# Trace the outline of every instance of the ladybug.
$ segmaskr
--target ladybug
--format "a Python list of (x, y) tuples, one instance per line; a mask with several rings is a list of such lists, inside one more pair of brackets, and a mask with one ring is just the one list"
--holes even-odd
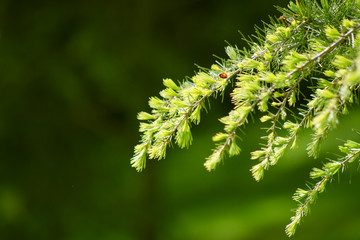
[(225, 73), (221, 73), (220, 76), (222, 78), (227, 78), (229, 76)]

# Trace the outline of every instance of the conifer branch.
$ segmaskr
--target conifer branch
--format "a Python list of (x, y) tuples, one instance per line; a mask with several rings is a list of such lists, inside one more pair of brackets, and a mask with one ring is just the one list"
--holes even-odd
[[(360, 28), (360, 24), (358, 24), (349, 30), (344, 34), (337, 37), (338, 38), (322, 51), (313, 53), (313, 57), (307, 59), (305, 55), (296, 53), (295, 57), (306, 60), (296, 67), (285, 75), (285, 81), (293, 82), (289, 89), (284, 96), (276, 113), (277, 114), (271, 114), (266, 116), (266, 120), (272, 119), (272, 126), (267, 130), (271, 132), (267, 137), (268, 142), (266, 147), (252, 153), (252, 159), (261, 159), (260, 163), (254, 166), (251, 170), (253, 176), (258, 182), (263, 177), (264, 173), (270, 166), (275, 165), (282, 156), (292, 140), (291, 138), (286, 138), (276, 137), (276, 125), (278, 121), (281, 113), (282, 114), (291, 95), (295, 96), (295, 93), (301, 81), (305, 78), (306, 74), (302, 74), (299, 79), (295, 77), (301, 72), (305, 70), (316, 62), (317, 62), (326, 55), (332, 52), (337, 46), (343, 42), (357, 30)], [(316, 156), (319, 144), (324, 135), (330, 127), (330, 126), (320, 133), (322, 134), (315, 134), (313, 144), (310, 144), (308, 148), (310, 156)], [(335, 103), (334, 105), (329, 111), (333, 110), (337, 107)], [(292, 77), (297, 79), (295, 82), (291, 81)], [(287, 63), (291, 61), (293, 59), (287, 58)], [(283, 115), (283, 121), (286, 117), (285, 113)], [(294, 104), (295, 100), (294, 99), (290, 105)], [(336, 99), (340, 97), (336, 96), (333, 98)]]
[[(225, 152), (228, 152), (229, 156), (238, 155), (241, 151), (236, 142), (236, 134), (238, 129), (245, 124), (249, 113), (254, 112), (257, 105), (261, 103), (265, 106), (268, 99), (276, 89), (276, 84), (270, 88), (256, 94), (254, 91), (261, 89), (257, 84), (252, 82), (251, 86), (245, 86), (240, 82), (243, 80), (240, 75), (239, 80), (238, 88), (235, 88), (232, 94), (233, 100), (235, 107), (228, 116), (219, 120), (225, 124), (225, 133), (219, 133), (213, 137), (214, 142), (222, 141), (222, 143), (217, 146), (204, 164), (208, 171), (215, 169), (218, 164), (222, 161), (225, 156)], [(284, 40), (279, 42), (279, 41), (274, 42), (269, 48), (266, 48), (259, 53), (255, 53), (251, 58), (251, 60), (256, 60), (264, 55), (268, 52), (272, 52), (272, 55), (276, 55), (292, 37), (295, 33), (309, 22), (309, 20), (307, 20), (298, 25), (291, 31), (286, 34)], [(265, 63), (254, 62), (245, 60), (237, 65), (249, 70), (256, 68), (261, 71), (264, 66), (268, 66), (274, 56), (270, 56)], [(290, 30), (282, 27), (279, 27), (277, 32), (279, 35)], [(271, 50), (275, 45), (279, 45), (275, 50), (271, 51)], [(239, 98), (237, 91), (239, 91), (241, 96)], [(240, 88), (247, 88), (244, 91)], [(250, 81), (253, 79), (247, 79)]]
[[(195, 76), (178, 84), (169, 79), (164, 80), (165, 89), (160, 92), (160, 97), (151, 97), (149, 101), (151, 113), (139, 112), (141, 139), (135, 150), (131, 163), (139, 172), (145, 168), (147, 159), (161, 159), (165, 157), (167, 148), (173, 141), (181, 148), (189, 147), (192, 142), (191, 126), (199, 124), (201, 112), (205, 107), (205, 100), (223, 93), (231, 81), (236, 77), (235, 86), (230, 94), (234, 107), (227, 116), (218, 120), (224, 124), (224, 130), (213, 137), (216, 146), (204, 164), (207, 170), (214, 170), (225, 157), (239, 155), (241, 150), (237, 142), (239, 129), (247, 124), (249, 116), (259, 111), (263, 115), (259, 118), (261, 123), (271, 122), (263, 138), (267, 141), (260, 149), (251, 153), (251, 159), (260, 161), (250, 169), (256, 181), (263, 178), (265, 170), (277, 163), (287, 149), (294, 149), (299, 132), (304, 128), (311, 128), (313, 132), (312, 139), (307, 148), (309, 157), (317, 157), (320, 152), (320, 143), (325, 140), (328, 132), (338, 126), (340, 115), (348, 113), (347, 106), (358, 102), (360, 83), (360, 1), (348, 0), (303, 0), (295, 3), (291, 2), (287, 8), (278, 8), (282, 15), (277, 21), (273, 19), (261, 29), (256, 29), (256, 42), (250, 39), (245, 39), (251, 48), (242, 50), (228, 45), (225, 50), (229, 58), (213, 65), (209, 70), (200, 70)], [(325, 164), (322, 169), (314, 168), (310, 174), (311, 179), (321, 178), (310, 190), (297, 189), (293, 199), (299, 202), (299, 206), (286, 229), (287, 236), (292, 236), (303, 217), (307, 215), (318, 194), (324, 191), (327, 183), (331, 181), (335, 174), (359, 157), (360, 153), (360, 144), (349, 140), (339, 149), (345, 153), (344, 157)], [(301, 92), (305, 84), (312, 92), (307, 95)], [(279, 133), (280, 129), (287, 129), (286, 137), (281, 137)], [(301, 95), (308, 103), (304, 105)], [(294, 120), (289, 119), (289, 115), (293, 116)]]
[[(333, 176), (339, 172), (339, 169), (343, 171), (346, 166), (351, 163), (358, 159), (360, 154), (360, 144), (349, 140), (345, 144), (345, 145), (340, 147), (340, 150), (344, 153), (346, 153), (346, 156), (338, 160), (334, 160), (329, 162), (324, 165), (322, 169), (314, 168), (310, 174), (311, 179), (321, 178), (321, 180), (315, 184), (313, 188), (308, 190), (298, 189), (292, 198), (299, 203), (299, 205), (295, 212), (295, 216), (291, 217), (291, 222), (286, 227), (286, 232), (289, 237), (295, 234), (296, 228), (300, 223), (303, 217), (309, 213), (310, 205), (314, 203), (317, 199), (317, 195), (325, 190), (326, 184), (333, 179)], [(306, 199), (303, 201), (301, 200)]]

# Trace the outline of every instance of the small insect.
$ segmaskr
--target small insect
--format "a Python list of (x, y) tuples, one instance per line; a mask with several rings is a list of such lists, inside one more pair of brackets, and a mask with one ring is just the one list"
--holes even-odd
[(285, 16), (282, 16), (277, 19), (280, 21), (281, 21), (285, 22), (289, 24), (291, 24), (291, 21), (286, 18)]
[(228, 77), (227, 73), (221, 73), (220, 76), (222, 78), (227, 78)]

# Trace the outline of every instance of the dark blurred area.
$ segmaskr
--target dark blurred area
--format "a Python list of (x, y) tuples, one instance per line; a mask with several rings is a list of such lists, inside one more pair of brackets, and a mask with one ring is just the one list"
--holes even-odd
[[(167, 159), (157, 162), (149, 161), (148, 168), (139, 174), (130, 165), (133, 147), (139, 140), (137, 112), (148, 109), (147, 100), (162, 89), (162, 79), (168, 77), (178, 81), (198, 70), (193, 63), (208, 67), (217, 59), (212, 54), (225, 58), (225, 40), (239, 47), (245, 46), (238, 31), (246, 35), (254, 34), (254, 24), (262, 26), (262, 20), (268, 21), (268, 15), (280, 16), (272, 5), (287, 6), (288, 0), (218, 1), (197, 0), (193, 1), (138, 0), (134, 1), (12, 1), (1, 0), (0, 5), (0, 227), (0, 239), (5, 240), (178, 240), (224, 240), (287, 239), (283, 230), (296, 206), (290, 197), (297, 187), (304, 187), (312, 165), (320, 166), (326, 159), (316, 160), (307, 158), (304, 150), (307, 139), (300, 140), (300, 147), (267, 173), (264, 180), (258, 184), (253, 180), (249, 171), (254, 162), (249, 161), (249, 152), (257, 148), (262, 131), (256, 121), (248, 126), (241, 156), (227, 160), (214, 172), (208, 174), (202, 164), (213, 146), (211, 137), (223, 128), (217, 119), (225, 115), (232, 105), (227, 101), (212, 100), (212, 110), (194, 130), (194, 144), (190, 150), (169, 149)], [(360, 239), (359, 195), (359, 174), (356, 168), (329, 187), (293, 239)], [(344, 118), (346, 128), (335, 132), (329, 137), (343, 139), (360, 139), (350, 128), (356, 126), (356, 118)], [(323, 151), (329, 151), (343, 142), (337, 140), (330, 143)]]

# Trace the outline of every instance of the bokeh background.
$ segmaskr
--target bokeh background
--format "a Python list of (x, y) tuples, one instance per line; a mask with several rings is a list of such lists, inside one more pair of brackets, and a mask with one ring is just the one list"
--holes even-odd
[[(223, 128), (217, 119), (225, 115), (231, 106), (228, 98), (211, 100), (212, 110), (194, 130), (194, 144), (189, 150), (169, 149), (167, 159), (158, 162), (150, 161), (146, 170), (140, 174), (131, 168), (129, 162), (139, 138), (137, 112), (148, 109), (147, 99), (162, 90), (162, 78), (182, 79), (193, 74), (197, 69), (194, 63), (208, 68), (216, 59), (214, 55), (226, 57), (224, 52), (225, 40), (239, 47), (245, 46), (238, 31), (246, 35), (254, 34), (254, 25), (262, 25), (262, 20), (268, 21), (268, 15), (280, 16), (272, 5), (286, 6), (289, 0), (254, 0), (250, 1), (230, 0), (197, 0), (167, 1), (163, 0), (105, 1), (51, 1), (1, 0), (0, 5), (0, 239), (5, 240), (193, 240), (230, 240), (287, 239), (283, 230), (296, 206), (291, 197), (297, 187), (304, 187), (311, 167), (320, 165), (326, 160), (327, 152), (332, 151), (345, 139), (359, 140), (359, 136), (352, 129), (358, 127), (360, 113), (358, 109), (351, 109), (352, 115), (342, 118), (343, 126), (330, 134), (328, 143), (323, 149), (324, 156), (318, 160), (307, 158), (304, 149), (308, 140), (305, 133), (300, 139), (298, 149), (290, 153), (258, 183), (253, 180), (249, 171), (254, 162), (249, 161), (249, 152), (259, 147), (259, 138), (263, 133), (256, 121), (249, 124), (242, 143), (243, 153), (238, 157), (228, 159), (215, 172), (207, 173), (203, 166), (204, 159), (210, 154), (212, 146), (211, 137)], [(356, 165), (329, 186), (293, 239), (360, 239), (359, 172)]]

